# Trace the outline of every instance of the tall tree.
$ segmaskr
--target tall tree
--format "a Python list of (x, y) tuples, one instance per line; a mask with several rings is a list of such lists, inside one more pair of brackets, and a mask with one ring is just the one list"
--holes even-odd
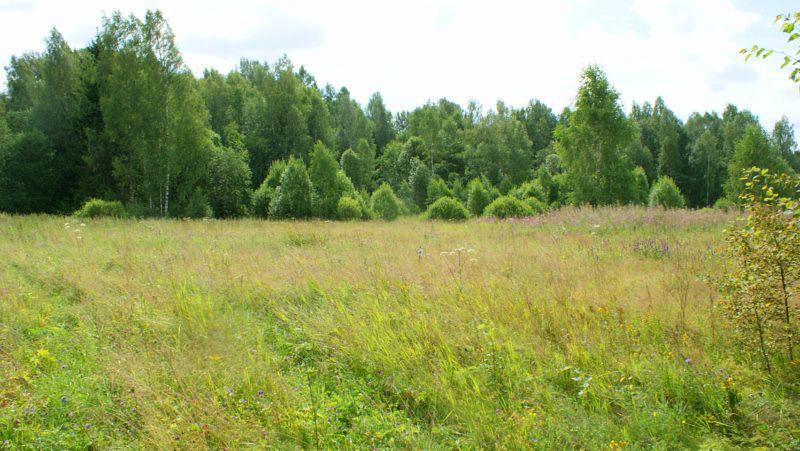
[(380, 154), (388, 143), (394, 139), (396, 134), (392, 121), (392, 114), (384, 105), (382, 97), (380, 93), (375, 93), (370, 97), (367, 108), (367, 115), (373, 125), (373, 139), (379, 154)]
[(579, 204), (586, 203), (597, 205), (632, 202), (635, 196), (632, 164), (625, 158), (623, 150), (632, 140), (632, 129), (619, 104), (619, 94), (609, 83), (605, 74), (598, 66), (590, 66), (583, 71), (574, 111), (569, 115), (568, 126), (559, 125), (556, 130), (557, 150), (564, 166), (567, 182), (573, 190), (571, 201)]
[(787, 117), (783, 116), (774, 126), (771, 137), (771, 141), (778, 153), (796, 172), (800, 172), (800, 155), (798, 152), (797, 143), (795, 139), (795, 132), (794, 127)]

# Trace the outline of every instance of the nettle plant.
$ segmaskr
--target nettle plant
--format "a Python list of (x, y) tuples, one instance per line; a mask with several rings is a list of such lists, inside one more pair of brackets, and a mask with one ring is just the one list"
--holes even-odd
[(767, 370), (772, 373), (773, 363), (777, 362), (797, 368), (800, 363), (797, 350), (798, 330), (798, 287), (800, 280), (800, 177), (773, 173), (767, 170), (754, 167), (744, 171), (742, 180), (745, 184), (745, 191), (739, 196), (747, 214), (740, 225), (730, 232), (727, 238), (731, 260), (731, 268), (723, 280), (723, 287), (728, 294), (725, 310), (737, 335), (750, 350), (760, 355)]

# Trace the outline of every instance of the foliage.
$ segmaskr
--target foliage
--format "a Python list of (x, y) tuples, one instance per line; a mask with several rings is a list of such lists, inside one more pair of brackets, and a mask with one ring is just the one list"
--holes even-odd
[(496, 199), (487, 206), (484, 211), (484, 216), (489, 216), (501, 219), (512, 217), (522, 217), (531, 216), (535, 213), (528, 204), (517, 198), (512, 196), (503, 196)]
[(354, 192), (353, 182), (341, 171), (331, 151), (319, 141), (312, 152), (309, 172), (309, 176), (314, 189), (316, 202), (315, 215), (324, 218), (334, 218), (337, 213), (339, 199), (344, 195)]
[(440, 197), (429, 206), (425, 215), (427, 219), (434, 220), (442, 220), (457, 221), (467, 219), (469, 213), (465, 207), (456, 199), (452, 197)]
[(484, 187), (480, 179), (473, 179), (470, 183), (468, 189), (468, 196), (467, 205), (470, 212), (473, 216), (481, 216), (486, 208), (492, 200), (488, 191)]
[(538, 180), (533, 181), (524, 183), (518, 187), (512, 190), (511, 195), (521, 200), (524, 200), (528, 198), (535, 198), (546, 205), (550, 198)]
[(361, 159), (358, 154), (351, 149), (347, 149), (341, 156), (340, 164), (343, 171), (356, 187), (363, 187), (365, 182), (366, 177), (363, 171), (363, 164)]
[(733, 266), (724, 279), (723, 286), (728, 294), (726, 312), (737, 337), (752, 351), (760, 355), (767, 370), (772, 371), (774, 360), (778, 357), (783, 367), (792, 366), (791, 373), (796, 374), (798, 361), (795, 359), (800, 327), (797, 306), (793, 301), (800, 283), (800, 178), (753, 167), (747, 170), (742, 177), (745, 189), (739, 197), (748, 214), (742, 225), (729, 232), (727, 239)]
[[(781, 70), (789, 66), (790, 72), (790, 79), (795, 82), (800, 82), (800, 48), (783, 51), (765, 48), (758, 45), (754, 45), (750, 48), (742, 48), (740, 53), (745, 55), (745, 62), (753, 57), (765, 59), (776, 53), (783, 56), (783, 60), (781, 66)], [(797, 47), (798, 45), (796, 40), (800, 37), (800, 12), (781, 14), (775, 17), (774, 23), (778, 25), (782, 33), (787, 35), (787, 43)]]
[(269, 216), (275, 218), (287, 218), (298, 219), (307, 218), (312, 215), (312, 185), (304, 164), (301, 159), (291, 158), (288, 163), (281, 177), (280, 185), (276, 190), (270, 204)]
[(215, 215), (220, 218), (247, 216), (252, 201), (251, 172), (244, 149), (237, 150), (224, 147), (218, 148), (214, 149), (210, 163), (208, 191), (209, 204)]
[(770, 144), (769, 139), (761, 128), (756, 126), (749, 126), (745, 131), (742, 137), (736, 144), (734, 153), (731, 158), (728, 170), (729, 178), (724, 187), (727, 198), (734, 200), (740, 200), (739, 196), (744, 190), (744, 182), (741, 178), (744, 171), (752, 167), (758, 167), (778, 173), (792, 173), (791, 169)]
[(122, 218), (127, 216), (127, 212), (121, 202), (117, 201), (110, 201), (99, 199), (90, 199), (78, 210), (74, 212), (73, 216), (80, 218), (94, 218), (105, 217)]
[(633, 169), (633, 175), (635, 187), (635, 196), (634, 203), (641, 205), (644, 205), (648, 203), (650, 189), (646, 172), (640, 165)]
[(537, 197), (529, 197), (524, 199), (525, 204), (531, 209), (533, 213), (538, 214), (546, 212), (548, 209), (548, 205)]
[(421, 162), (417, 160), (411, 172), (409, 179), (409, 184), (411, 188), (412, 200), (417, 207), (421, 209), (425, 209), (428, 193), (428, 185), (430, 184), (431, 176), (429, 169)]
[(343, 196), (338, 199), (336, 214), (337, 219), (344, 220), (351, 220), (362, 219), (363, 213), (361, 206), (358, 200), (348, 196)]
[(372, 194), (371, 201), (371, 209), (378, 218), (387, 221), (395, 220), (400, 215), (401, 207), (401, 203), (395, 194), (390, 185), (384, 183)]
[(213, 217), (214, 213), (207, 196), (201, 188), (197, 188), (190, 197), (185, 207), (180, 214), (182, 217), (195, 219), (208, 218)]
[(590, 66), (583, 71), (574, 111), (570, 113), (568, 125), (559, 125), (555, 131), (558, 153), (564, 167), (568, 184), (572, 188), (571, 199), (576, 204), (588, 203), (594, 205), (601, 205), (631, 202), (633, 195), (632, 164), (624, 156), (623, 151), (632, 139), (632, 130), (619, 104), (619, 93), (612, 88), (604, 72), (598, 66)]
[(677, 208), (684, 208), (686, 204), (685, 200), (679, 189), (671, 178), (666, 176), (662, 176), (654, 183), (650, 191), (648, 202), (650, 207)]
[(445, 181), (438, 177), (434, 177), (429, 180), (426, 192), (426, 204), (431, 205), (437, 200), (444, 197), (454, 197), (453, 193), (448, 187)]
[(273, 161), (268, 170), (267, 175), (257, 190), (253, 193), (252, 200), (252, 212), (256, 217), (265, 218), (269, 217), (270, 204), (280, 184), (283, 173), (286, 169), (287, 165), (286, 161), (282, 160)]
[(0, 211), (17, 213), (54, 212), (54, 198), (56, 189), (54, 173), (55, 154), (46, 137), (40, 132), (35, 131), (28, 133), (24, 133), (11, 137), (5, 146), (0, 146)]

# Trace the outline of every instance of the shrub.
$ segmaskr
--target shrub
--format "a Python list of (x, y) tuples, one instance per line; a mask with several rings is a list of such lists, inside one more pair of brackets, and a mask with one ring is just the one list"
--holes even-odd
[(246, 215), (251, 204), (251, 171), (247, 161), (247, 152), (222, 147), (214, 149), (213, 156), (210, 163), (208, 194), (209, 205), (218, 217), (236, 217)]
[(444, 180), (438, 177), (433, 177), (435, 178), (431, 178), (427, 186), (427, 193), (426, 202), (428, 206), (432, 204), (439, 199), (445, 197), (453, 197), (453, 193), (451, 191), (447, 186)]
[(484, 216), (492, 216), (501, 219), (511, 217), (533, 216), (533, 211), (530, 206), (515, 197), (509, 196), (504, 196), (498, 198), (487, 206), (484, 212)]
[(635, 185), (634, 192), (634, 203), (642, 205), (646, 204), (648, 202), (649, 190), (649, 182), (645, 170), (640, 166), (633, 169), (633, 176)]
[[(745, 223), (730, 232), (727, 239), (731, 264), (722, 285), (728, 295), (723, 306), (736, 336), (745, 347), (762, 358), (766, 369), (772, 373), (772, 361), (777, 358), (782, 367), (787, 369), (796, 364), (797, 337), (800, 332), (800, 323), (792, 299), (800, 282), (800, 214), (797, 197), (800, 192), (800, 177), (772, 173), (767, 169), (753, 168), (746, 171), (742, 185), (744, 189), (739, 198), (748, 214)], [(780, 192), (792, 193), (789, 197), (780, 196)], [(796, 381), (796, 367), (790, 370)]]
[(737, 208), (737, 204), (726, 197), (721, 197), (714, 203), (713, 207), (727, 212), (733, 209)]
[(543, 188), (537, 180), (532, 182), (526, 182), (521, 185), (512, 191), (511, 194), (521, 200), (533, 197), (545, 203), (548, 203), (548, 196)]
[(344, 196), (339, 199), (337, 207), (337, 218), (341, 220), (351, 220), (362, 219), (363, 214), (360, 202), (352, 197)]
[(372, 195), (372, 210), (378, 218), (389, 221), (396, 219), (400, 213), (400, 201), (395, 194), (390, 185), (383, 183)]
[(484, 187), (483, 183), (478, 179), (474, 179), (470, 184), (468, 190), (468, 198), (467, 205), (470, 212), (475, 216), (479, 216), (483, 214), (485, 208), (491, 201), (490, 194)]
[(307, 172), (302, 160), (292, 158), (289, 162), (284, 172), (281, 177), (281, 183), (275, 193), (270, 206), (270, 216), (277, 218), (306, 218), (312, 215), (312, 186)]
[(269, 186), (266, 181), (253, 193), (252, 200), (252, 211), (253, 215), (262, 218), (267, 218), (269, 214), (270, 201), (274, 194), (274, 189)]
[(456, 199), (452, 197), (441, 197), (432, 204), (431, 204), (426, 213), (427, 219), (438, 220), (453, 220), (455, 221), (467, 219), (469, 213), (465, 207)]
[(362, 161), (358, 154), (351, 149), (347, 149), (342, 154), (340, 160), (341, 168), (354, 185), (360, 188), (364, 185), (365, 178)]
[(425, 203), (427, 199), (427, 191), (431, 175), (430, 172), (425, 164), (416, 160), (408, 181), (411, 189), (411, 196), (415, 205), (421, 209), (425, 209)]
[(544, 213), (548, 208), (547, 204), (539, 199), (535, 197), (529, 197), (524, 200), (525, 204), (527, 204), (535, 214)]
[(81, 208), (74, 213), (74, 216), (81, 218), (87, 218), (110, 217), (121, 218), (127, 216), (127, 213), (123, 204), (118, 201), (108, 201), (100, 199), (91, 199), (85, 203)]
[(649, 197), (649, 205), (652, 207), (660, 206), (668, 209), (671, 208), (684, 208), (686, 201), (672, 178), (665, 176), (661, 176), (653, 185)]
[(213, 217), (213, 210), (210, 205), (206, 196), (202, 190), (198, 188), (192, 194), (189, 198), (188, 202), (181, 215), (183, 217), (196, 219), (209, 217)]
[(352, 188), (352, 184), (344, 173), (340, 174), (339, 166), (331, 151), (320, 142), (315, 145), (310, 157), (309, 172), (309, 176), (313, 186), (317, 202), (315, 206), (315, 211), (318, 216), (325, 218), (333, 218), (336, 214), (339, 199), (343, 194), (340, 188), (345, 188), (342, 183), (337, 183), (337, 177), (343, 177)]

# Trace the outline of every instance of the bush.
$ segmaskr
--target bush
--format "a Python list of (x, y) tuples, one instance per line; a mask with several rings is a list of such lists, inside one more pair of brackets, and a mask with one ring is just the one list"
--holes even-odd
[(487, 205), (491, 202), (490, 193), (485, 189), (483, 184), (478, 178), (469, 183), (467, 205), (469, 210), (474, 216), (478, 216), (482, 215)]
[(183, 217), (197, 219), (211, 217), (213, 216), (213, 210), (210, 205), (206, 196), (201, 189), (198, 188), (193, 192), (188, 201), (188, 202), (181, 215)]
[(363, 212), (359, 201), (349, 196), (344, 196), (339, 199), (337, 207), (337, 218), (341, 220), (355, 220), (363, 218)]
[(265, 182), (253, 193), (252, 200), (252, 212), (254, 216), (262, 218), (267, 218), (269, 214), (270, 201), (274, 194), (274, 190)]
[(372, 210), (378, 218), (389, 221), (396, 219), (400, 213), (400, 201), (392, 190), (391, 186), (384, 182), (372, 195)]
[(535, 214), (540, 214), (545, 212), (548, 208), (547, 204), (539, 199), (535, 197), (530, 197), (524, 200), (525, 204), (527, 204)]
[(737, 209), (737, 204), (729, 199), (725, 197), (721, 197), (714, 203), (713, 207), (727, 212), (733, 209)]
[(358, 154), (351, 149), (347, 149), (342, 154), (340, 160), (340, 165), (343, 171), (356, 187), (363, 188), (365, 177), (363, 170), (363, 163)]
[(209, 204), (216, 215), (223, 218), (243, 216), (247, 214), (252, 201), (251, 178), (251, 171), (247, 161), (247, 155), (245, 151), (239, 151), (222, 147), (214, 149), (213, 156), (210, 163), (208, 194)]
[(270, 216), (277, 218), (308, 218), (312, 213), (312, 186), (307, 172), (302, 160), (292, 158), (289, 162), (286, 169), (281, 177), (281, 183), (275, 193), (270, 206)]
[(672, 178), (665, 176), (661, 176), (653, 185), (649, 197), (649, 206), (653, 207), (660, 206), (668, 209), (671, 208), (683, 208), (686, 203), (684, 198), (679, 189)]
[(431, 178), (427, 186), (427, 194), (426, 201), (427, 205), (431, 205), (439, 199), (445, 197), (453, 197), (453, 193), (451, 191), (447, 186), (444, 180), (438, 177), (433, 177), (435, 178)]
[(100, 199), (91, 199), (85, 203), (82, 207), (74, 213), (74, 216), (80, 218), (89, 218), (108, 217), (121, 218), (127, 216), (127, 213), (123, 204), (118, 201), (108, 201)]
[(541, 185), (538, 181), (534, 181), (530, 182), (525, 182), (515, 189), (510, 193), (521, 200), (533, 197), (547, 204), (549, 197)]
[(469, 213), (465, 207), (456, 199), (452, 197), (441, 197), (432, 204), (431, 204), (426, 213), (427, 219), (436, 220), (453, 220), (455, 221), (467, 219)]
[(486, 216), (490, 216), (502, 219), (510, 217), (519, 217), (532, 216), (534, 212), (529, 205), (515, 197), (509, 196), (504, 196), (498, 198), (486, 207), (484, 214)]
[(640, 166), (633, 169), (633, 176), (635, 184), (634, 192), (635, 196), (634, 203), (642, 205), (646, 204), (648, 202), (649, 190), (649, 182), (645, 170)]

